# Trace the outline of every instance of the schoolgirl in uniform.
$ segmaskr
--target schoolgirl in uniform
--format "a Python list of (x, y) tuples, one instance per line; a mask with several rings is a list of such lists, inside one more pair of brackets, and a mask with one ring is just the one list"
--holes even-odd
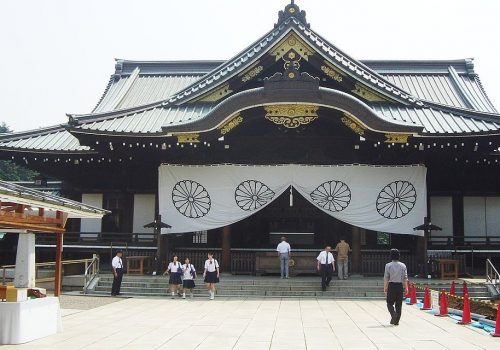
[(171, 293), (172, 300), (174, 298), (176, 293), (180, 295), (180, 287), (182, 283), (181, 279), (182, 273), (182, 264), (178, 261), (178, 257), (174, 255), (172, 260), (169, 264), (166, 271), (162, 274), (165, 275), (170, 274), (169, 281), (169, 286)]
[(204, 282), (206, 283), (207, 289), (209, 292), (209, 299), (213, 301), (215, 294), (215, 284), (219, 282), (219, 276), (220, 274), (218, 261), (213, 258), (213, 255), (210, 251), (208, 254), (208, 258), (205, 262), (204, 273)]
[(185, 259), (185, 264), (182, 265), (183, 277), (183, 291), (182, 298), (185, 299), (186, 297), (186, 290), (189, 290), (190, 294), (190, 298), (193, 298), (193, 290), (195, 286), (195, 282), (194, 281), (196, 277), (196, 272), (195, 268), (190, 262), (188, 258)]

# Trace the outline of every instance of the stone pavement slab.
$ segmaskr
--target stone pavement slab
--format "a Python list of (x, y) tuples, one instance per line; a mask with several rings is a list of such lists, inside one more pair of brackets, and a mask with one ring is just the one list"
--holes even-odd
[(18, 346), (0, 346), (0, 350), (17, 349), (171, 349), (218, 349), (288, 349), (342, 349), (346, 350), (393, 349), (454, 349), (500, 349), (500, 338), (492, 338), (483, 331), (466, 326), (458, 326), (452, 319), (435, 317), (412, 306), (404, 305), (402, 319), (398, 327), (388, 325), (389, 318), (384, 301), (356, 300), (292, 299), (227, 299), (219, 298), (212, 301), (204, 299), (185, 300), (133, 298), (129, 299), (99, 300), (94, 302), (89, 298), (80, 296), (81, 300), (70, 300), (63, 312), (63, 333)]

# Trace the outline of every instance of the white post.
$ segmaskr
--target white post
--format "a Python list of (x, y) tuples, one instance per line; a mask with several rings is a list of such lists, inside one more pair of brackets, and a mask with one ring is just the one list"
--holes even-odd
[(21, 233), (19, 236), (17, 252), (16, 258), (16, 262), (14, 284), (16, 288), (31, 288), (35, 287), (35, 234), (31, 233)]

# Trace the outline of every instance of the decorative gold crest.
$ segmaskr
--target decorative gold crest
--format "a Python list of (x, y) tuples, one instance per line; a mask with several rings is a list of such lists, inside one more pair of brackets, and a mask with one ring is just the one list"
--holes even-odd
[[(282, 58), (287, 54), (288, 60), (297, 60), (297, 57), (290, 58), (290, 54), (294, 54), (294, 56), (296, 52), (302, 58), (308, 62), (308, 58), (314, 54), (314, 50), (304, 41), (293, 32), (291, 32), (270, 50), (270, 54), (275, 57), (277, 61)], [(289, 51), (293, 49), (294, 53)]]
[(178, 140), (177, 142), (180, 143), (196, 143), (200, 142), (199, 139), (199, 134), (197, 133), (185, 133), (181, 134), (177, 134), (173, 135), (176, 136)]
[(388, 143), (407, 143), (408, 139), (410, 135), (408, 134), (385, 134), (386, 139), (385, 142)]
[(355, 84), (355, 88), (352, 92), (363, 98), (368, 101), (373, 102), (380, 102), (387, 101), (387, 99), (381, 95), (371, 90), (370, 90), (363, 86), (359, 84)]
[(320, 107), (313, 105), (289, 104), (280, 104), (274, 105), (265, 106), (266, 114), (265, 118), (278, 125), (283, 125), (284, 127), (292, 129), (304, 125), (308, 124), (318, 118), (317, 111)]
[(233, 91), (229, 89), (229, 84), (227, 84), (223, 86), (208, 94), (202, 97), (197, 101), (210, 102), (215, 102), (221, 99), (229, 94), (233, 92)]
[(257, 76), (262, 72), (264, 68), (262, 65), (258, 65), (258, 66), (250, 68), (250, 69), (244, 72), (242, 78), (241, 77), (242, 82), (247, 82), (253, 79)]
[(225, 135), (237, 126), (243, 121), (243, 117), (238, 113), (237, 113), (220, 126), (218, 128), (220, 131), (221, 135)]
[(324, 61), (325, 65), (323, 65), (320, 67), (323, 72), (329, 77), (334, 80), (338, 82), (342, 82), (344, 74), (330, 63), (326, 61)]
[(348, 127), (357, 134), (363, 136), (365, 132), (365, 128), (359, 123), (350, 115), (348, 113), (344, 113), (344, 115), (341, 119), (342, 123)]

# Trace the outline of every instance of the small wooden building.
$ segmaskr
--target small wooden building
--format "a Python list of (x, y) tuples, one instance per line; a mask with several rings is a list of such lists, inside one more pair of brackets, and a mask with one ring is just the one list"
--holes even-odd
[[(443, 229), (423, 236), (380, 232), (345, 223), (327, 214), (296, 193), (290, 204), (290, 193), (286, 191), (253, 215), (224, 227), (166, 236), (160, 242), (160, 259), (165, 261), (169, 251), (202, 259), (208, 249), (222, 255), (223, 269), (236, 273), (256, 273), (255, 258), (274, 249), (277, 237), (287, 233), (294, 247), (303, 252), (316, 252), (327, 243), (333, 244), (343, 235), (353, 248), (352, 269), (363, 274), (379, 273), (389, 247), (398, 247), (414, 273), (425, 271), (428, 258), (456, 255), (468, 271), (484, 267), (484, 257), (500, 257), (500, 152), (500, 116), (488, 97), (470, 59), (448, 61), (428, 60), (357, 60), (341, 50), (311, 28), (305, 13), (292, 1), (279, 15), (271, 30), (230, 59), (223, 61), (138, 61), (116, 60), (115, 69), (101, 98), (91, 114), (69, 115), (66, 123), (42, 129), (0, 136), (0, 157), (27, 166), (63, 183), (61, 191), (67, 196), (112, 211), (101, 220), (89, 219), (74, 220), (66, 238), (67, 251), (109, 251), (110, 245), (128, 248), (129, 254), (156, 255), (157, 243), (153, 230), (143, 228), (160, 213), (164, 222), (169, 223), (169, 213), (161, 210), (158, 170), (161, 164), (192, 165), (232, 164), (255, 165), (295, 164), (312, 165), (335, 165), (356, 164), (397, 167), (419, 164), (427, 169), (426, 185), (427, 211), (424, 216)], [(38, 241), (40, 248), (50, 247), (51, 241)]]

